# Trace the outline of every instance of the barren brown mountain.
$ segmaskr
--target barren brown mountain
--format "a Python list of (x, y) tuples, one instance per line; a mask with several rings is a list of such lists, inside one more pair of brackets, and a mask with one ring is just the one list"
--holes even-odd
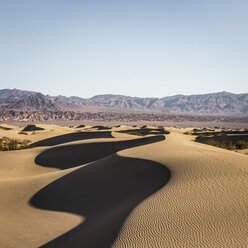
[(42, 95), (41, 93), (36, 93), (25, 91), (4, 89), (6, 90), (0, 90), (0, 102), (2, 110), (3, 109), (36, 111), (34, 110), (49, 110), (54, 111), (58, 110), (79, 111), (85, 111), (93, 108), (103, 110), (114, 110), (137, 111), (156, 112), (184, 114), (198, 114), (231, 115), (248, 115), (248, 94), (234, 94), (225, 92), (197, 95), (191, 95), (187, 96), (183, 95), (178, 95), (169, 97), (157, 98), (147, 98), (133, 97), (118, 95), (100, 95), (87, 99), (74, 96), (75, 97), (69, 97), (59, 96), (55, 97)]

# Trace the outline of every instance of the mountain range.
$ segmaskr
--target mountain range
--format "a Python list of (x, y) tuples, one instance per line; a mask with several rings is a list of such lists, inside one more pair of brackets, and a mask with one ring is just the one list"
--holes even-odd
[(35, 111), (73, 111), (78, 112), (93, 111), (112, 111), (116, 110), (120, 111), (138, 111), (153, 112), (177, 114), (196, 114), (219, 115), (229, 115), (248, 116), (248, 93), (239, 94), (235, 94), (227, 92), (223, 92), (194, 95), (182, 95), (168, 96), (161, 98), (155, 98), (149, 97), (145, 98), (106, 94), (108, 95), (98, 95), (87, 99), (74, 96), (69, 97), (61, 96), (54, 96), (44, 95), (38, 92), (26, 91), (15, 89), (2, 89), (0, 92), (0, 110), (12, 110)]

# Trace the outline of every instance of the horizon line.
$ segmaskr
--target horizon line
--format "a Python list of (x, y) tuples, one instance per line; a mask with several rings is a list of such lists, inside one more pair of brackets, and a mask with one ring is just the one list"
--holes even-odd
[(73, 97), (78, 97), (84, 99), (88, 99), (99, 96), (120, 96), (138, 98), (154, 98), (161, 99), (166, 97), (185, 96), (190, 96), (205, 95), (223, 93), (225, 93), (237, 95), (248, 94), (248, 92), (237, 93), (233, 93), (233, 92), (223, 90), (223, 91), (212, 92), (204, 93), (183, 94), (181, 93), (173, 95), (166, 95), (162, 97), (146, 96), (133, 96), (121, 94), (105, 93), (107, 94), (97, 94), (90, 97), (83, 97), (76, 95), (72, 95), (68, 96), (59, 94), (60, 95), (52, 95), (43, 93), (40, 91), (36, 91), (23, 89), (15, 88), (2, 88), (4, 89), (0, 89), (0, 91), (5, 90), (13, 90), (24, 91), (28, 92), (39, 93), (45, 96), (55, 97), (59, 97), (59, 96), (68, 98)]

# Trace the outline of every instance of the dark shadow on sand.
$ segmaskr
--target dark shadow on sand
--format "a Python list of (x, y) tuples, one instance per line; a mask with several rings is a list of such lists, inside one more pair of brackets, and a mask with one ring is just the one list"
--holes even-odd
[(35, 158), (35, 162), (39, 165), (47, 167), (50, 167), (62, 169), (66, 169), (81, 165), (100, 159), (117, 152), (121, 150), (129, 148), (143, 145), (165, 140), (165, 138), (163, 135), (155, 136), (124, 141), (112, 142), (87, 143), (81, 144), (66, 145), (52, 148), (51, 148), (42, 152)]
[(101, 126), (94, 126), (91, 128), (94, 128), (100, 130), (108, 130), (113, 129), (111, 127)]
[[(116, 154), (107, 157), (80, 168), (53, 182), (34, 195), (31, 200), (31, 204), (36, 207), (43, 209), (73, 213), (79, 215), (83, 216), (87, 219), (80, 225), (42, 246), (43, 247), (62, 248), (66, 247), (81, 248), (103, 248), (110, 247), (116, 238), (125, 220), (131, 212), (138, 204), (165, 185), (168, 181), (170, 177), (170, 171), (164, 166), (153, 161), (119, 156)], [(131, 147), (135, 144), (129, 145), (124, 142), (118, 142), (112, 145), (113, 149), (116, 144), (120, 150), (122, 143), (124, 147)], [(68, 153), (66, 157), (69, 161), (69, 156), (73, 161), (75, 156), (73, 153)], [(83, 154), (88, 150), (86, 146), (82, 146)], [(52, 164), (56, 161), (51, 161), (47, 158), (47, 164)], [(102, 148), (109, 144), (105, 143)], [(62, 156), (64, 151), (60, 150)], [(64, 225), (62, 220), (61, 225)]]
[(60, 136), (53, 137), (36, 142), (30, 145), (30, 147), (51, 146), (52, 146), (65, 143), (67, 142), (71, 142), (75, 141), (88, 139), (103, 138), (113, 138), (113, 137), (110, 131), (105, 131), (107, 132), (79, 132), (71, 133), (63, 135), (58, 135)]
[(5, 131), (12, 130), (12, 128), (4, 127), (5, 126), (0, 126), (0, 129), (5, 130)]
[(137, 129), (132, 129), (117, 131), (115, 131), (120, 133), (135, 134), (139, 134), (143, 135), (156, 134), (169, 134), (171, 133), (163, 128), (148, 128), (145, 126), (142, 127)]

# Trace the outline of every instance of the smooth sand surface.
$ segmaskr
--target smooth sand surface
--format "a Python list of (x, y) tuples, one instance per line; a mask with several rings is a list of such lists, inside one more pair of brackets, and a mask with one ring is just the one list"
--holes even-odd
[[(16, 137), (22, 139), (27, 138), (35, 142), (46, 140), (40, 147), (16, 151), (0, 152), (0, 247), (109, 247), (247, 247), (248, 241), (248, 156), (241, 154), (194, 142), (191, 136), (184, 135), (185, 130), (170, 128), (171, 134), (164, 136), (149, 136), (145, 138), (123, 133), (113, 132), (105, 136), (101, 133), (98, 138), (96, 133), (91, 137), (85, 139), (79, 134), (70, 134), (80, 131), (75, 128), (61, 127), (53, 125), (37, 125), (46, 129), (29, 135), (17, 134), (22, 128), (4, 125), (12, 130), (0, 129), (0, 136)], [(122, 126), (102, 132), (123, 130), (127, 128)], [(86, 127), (81, 129), (89, 132), (97, 130)]]

